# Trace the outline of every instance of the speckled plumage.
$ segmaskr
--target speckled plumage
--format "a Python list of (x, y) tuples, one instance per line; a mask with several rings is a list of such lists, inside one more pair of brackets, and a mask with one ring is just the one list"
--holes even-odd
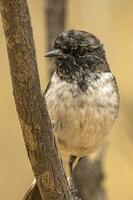
[(69, 155), (73, 155), (81, 157), (89, 154), (94, 152), (103, 142), (104, 138), (108, 133), (115, 119), (117, 114), (116, 110), (118, 109), (118, 97), (116, 91), (114, 88), (115, 80), (111, 73), (103, 73), (98, 79), (93, 81), (89, 84), (88, 88), (85, 92), (81, 90), (76, 82), (72, 84), (65, 81), (61, 81), (57, 74), (56, 75), (56, 71), (52, 78), (50, 87), (45, 96), (49, 112), (51, 118), (54, 123), (54, 128), (57, 139), (61, 150), (69, 153)]
[(87, 32), (71, 30), (58, 36), (55, 42), (54, 49), (59, 49), (60, 53), (52, 55), (55, 57), (56, 72), (54, 73), (45, 95), (49, 113), (52, 121), (54, 121), (54, 129), (61, 153), (66, 153), (68, 156), (72, 155), (80, 157), (88, 155), (96, 151), (103, 143), (114, 122), (117, 115), (119, 104), (119, 100), (117, 87), (115, 79), (110, 70), (104, 53), (103, 47), (98, 39), (93, 35)]

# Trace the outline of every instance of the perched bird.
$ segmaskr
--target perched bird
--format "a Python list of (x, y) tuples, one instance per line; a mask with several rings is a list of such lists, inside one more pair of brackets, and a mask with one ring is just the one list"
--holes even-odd
[(98, 38), (92, 34), (84, 31), (73, 30), (61, 33), (56, 39), (53, 50), (47, 53), (45, 56), (54, 58), (55, 68), (56, 69), (46, 90), (45, 95), (49, 114), (54, 126), (54, 130), (62, 157), (66, 156), (70, 157), (70, 170), (72, 173), (72, 166), (75, 159), (90, 155), (97, 151), (103, 144), (117, 116), (119, 105), (119, 98), (117, 85), (114, 77), (110, 70), (109, 65), (106, 59), (105, 52), (102, 44)]
[[(53, 50), (49, 52), (44, 56), (49, 57), (53, 57), (55, 62), (55, 67), (56, 69), (52, 77), (44, 94), (46, 98), (46, 101), (50, 117), (52, 122), (62, 158), (64, 162), (69, 159), (70, 173), (72, 177), (73, 163), (77, 157), (80, 158), (93, 155), (104, 143), (117, 115), (119, 107), (119, 95), (116, 81), (110, 70), (104, 51), (103, 46), (98, 38), (92, 34), (84, 31), (73, 30), (61, 33), (56, 39)], [(86, 170), (88, 166), (84, 166), (84, 162), (79, 162), (79, 167), (78, 165), (74, 172), (76, 181), (79, 180), (79, 174), (80, 176), (80, 180), (77, 185), (82, 195), (86, 200), (85, 191), (86, 187), (85, 185), (87, 177), (91, 178), (91, 172), (93, 169), (89, 172)], [(41, 200), (40, 194), (35, 181), (34, 181), (23, 200), (25, 200), (32, 198), (30, 197)], [(80, 167), (84, 170), (85, 180), (79, 173)], [(90, 190), (87, 189), (87, 193), (93, 191), (91, 186)]]

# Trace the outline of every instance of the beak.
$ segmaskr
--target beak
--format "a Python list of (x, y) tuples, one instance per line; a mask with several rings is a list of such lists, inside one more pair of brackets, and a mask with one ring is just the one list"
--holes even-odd
[(63, 57), (65, 55), (60, 51), (62, 50), (56, 49), (51, 51), (50, 51), (45, 54), (45, 57)]

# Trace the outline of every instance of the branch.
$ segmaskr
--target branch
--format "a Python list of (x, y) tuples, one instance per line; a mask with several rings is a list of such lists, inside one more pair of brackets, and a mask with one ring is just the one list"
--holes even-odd
[(74, 181), (79, 193), (79, 197), (80, 196), (82, 200), (107, 200), (107, 196), (106, 191), (104, 188), (103, 181), (104, 183), (104, 173), (102, 163), (102, 159), (103, 158), (99, 157), (94, 160), (89, 159), (88, 157), (85, 157), (81, 159), (74, 169), (73, 175), (74, 177)]
[(63, 32), (64, 30), (66, 18), (66, 14), (67, 0), (47, 0), (46, 15), (47, 32), (48, 44), (48, 50), (51, 50), (53, 48), (53, 44), (55, 39), (58, 35), (58, 34)]
[[(44, 12), (45, 14), (46, 21), (47, 33), (47, 37), (48, 41), (47, 46), (48, 51), (52, 49), (53, 48), (55, 39), (58, 35), (58, 34), (63, 32), (65, 27), (66, 16), (67, 4), (67, 0), (47, 0), (46, 12)], [(50, 78), (55, 70), (54, 66), (53, 66), (48, 73)]]
[(29, 12), (26, 0), (0, 0), (0, 6), (3, 24), (6, 40), (12, 81), (13, 91), (16, 107), (18, 114), (22, 130), (25, 143), (34, 174), (36, 178), (39, 189), (43, 200), (71, 200), (71, 195), (69, 191), (67, 182), (57, 149), (55, 139), (53, 133), (51, 123), (48, 114), (45, 101), (41, 94), (40, 84), (39, 79), (35, 52), (35, 48)]

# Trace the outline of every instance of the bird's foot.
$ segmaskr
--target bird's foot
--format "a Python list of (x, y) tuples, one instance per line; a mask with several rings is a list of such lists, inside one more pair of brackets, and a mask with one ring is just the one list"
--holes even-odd
[(74, 168), (73, 170), (73, 165), (77, 157), (78, 156), (75, 156), (71, 155), (69, 161), (69, 170), (70, 176), (68, 177), (68, 181), (71, 193), (74, 199), (75, 200), (81, 200), (81, 198), (79, 198), (78, 191), (75, 185), (74, 180), (74, 176), (73, 172)]
[(81, 198), (79, 198), (78, 191), (75, 185), (72, 177), (70, 175), (68, 178), (68, 181), (71, 193), (74, 199), (75, 200), (81, 200)]

